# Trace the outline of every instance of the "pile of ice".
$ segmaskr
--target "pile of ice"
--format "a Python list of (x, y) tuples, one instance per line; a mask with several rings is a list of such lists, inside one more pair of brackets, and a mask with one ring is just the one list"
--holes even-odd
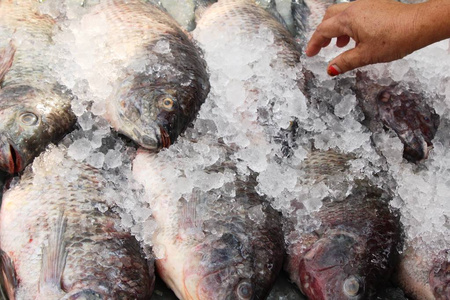
[[(174, 145), (157, 155), (168, 164), (162, 176), (171, 187), (171, 197), (177, 198), (190, 194), (194, 190), (221, 192), (232, 196), (234, 191), (228, 185), (234, 178), (232, 174), (204, 171), (212, 166), (231, 160), (239, 177), (257, 173), (258, 192), (269, 200), (276, 209), (299, 220), (309, 220), (305, 217), (320, 208), (322, 198), (344, 192), (327, 183), (302, 184), (302, 163), (312, 148), (323, 150), (333, 149), (355, 155), (345, 181), (351, 182), (353, 178), (368, 177), (382, 187), (393, 186), (396, 197), (391, 204), (400, 209), (407, 239), (422, 238), (424, 247), (430, 247), (436, 251), (450, 248), (450, 213), (446, 198), (450, 193), (450, 185), (447, 180), (450, 169), (448, 125), (450, 90), (448, 79), (443, 76), (450, 66), (447, 41), (432, 45), (396, 62), (362, 68), (373, 80), (385, 77), (398, 81), (405, 81), (425, 91), (430, 98), (425, 99), (441, 116), (441, 126), (434, 141), (434, 149), (427, 160), (416, 166), (402, 159), (402, 142), (391, 132), (373, 135), (360, 123), (364, 117), (353, 92), (341, 85), (339, 94), (334, 88), (347, 77), (350, 88), (353, 71), (343, 75), (338, 79), (331, 79), (325, 72), (328, 61), (343, 50), (329, 47), (313, 58), (302, 57), (301, 65), (290, 67), (273, 62), (279, 50), (273, 43), (274, 36), (262, 25), (257, 36), (248, 36), (223, 31), (220, 43), (207, 32), (194, 31), (194, 35), (203, 49), (211, 76), (211, 91), (194, 124)], [(131, 161), (136, 151), (109, 129), (109, 125), (101, 116), (105, 111), (105, 102), (112, 89), (111, 84), (118, 75), (116, 65), (106, 63), (100, 68), (92, 69), (92, 60), (97, 59), (101, 52), (91, 45), (93, 38), (98, 48), (104, 44), (100, 33), (105, 30), (105, 23), (100, 18), (79, 23), (82, 7), (62, 4), (53, 6), (49, 0), (46, 8), (51, 14), (66, 18), (62, 26), (64, 30), (55, 36), (55, 41), (66, 46), (55, 50), (58, 58), (51, 67), (64, 84), (78, 96), (72, 105), (78, 118), (80, 129), (64, 142), (73, 158), (107, 171), (113, 191), (121, 193), (122, 199), (117, 205), (121, 208), (123, 225), (148, 243), (155, 227), (145, 200), (140, 197), (140, 187), (131, 180)], [(297, 80), (304, 66), (315, 74), (318, 83), (312, 95), (321, 101), (309, 103), (298, 87)], [(297, 230), (312, 230), (317, 223), (299, 222)], [(301, 211), (293, 204), (304, 198)], [(381, 178), (374, 175), (387, 171), (389, 176)]]

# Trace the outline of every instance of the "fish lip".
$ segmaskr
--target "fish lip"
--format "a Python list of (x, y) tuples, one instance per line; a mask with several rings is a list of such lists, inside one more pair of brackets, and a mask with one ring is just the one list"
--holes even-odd
[(23, 166), (23, 162), (22, 158), (20, 154), (12, 144), (10, 143), (9, 147), (10, 149), (10, 159), (11, 157), (10, 166), (12, 171), (14, 171), (10, 174), (20, 173), (18, 172), (22, 171)]
[(2, 168), (7, 172), (10, 174), (16, 174), (22, 171), (24, 165), (22, 156), (18, 150), (16, 148), (10, 141), (6, 141), (3, 147), (2, 148), (3, 150), (1, 156), (3, 156), (3, 160), (2, 158), (3, 163)]

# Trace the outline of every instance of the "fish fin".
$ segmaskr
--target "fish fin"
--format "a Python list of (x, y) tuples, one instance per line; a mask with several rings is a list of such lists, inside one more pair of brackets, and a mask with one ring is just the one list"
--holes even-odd
[(294, 22), (294, 35), (298, 40), (302, 41), (302, 45), (306, 40), (306, 34), (308, 30), (308, 17), (311, 13), (309, 8), (304, 0), (293, 0), (291, 4), (292, 17)]
[(285, 29), (289, 30), (288, 26), (287, 26), (286, 22), (277, 9), (275, 0), (271, 0), (267, 1), (267, 3), (265, 6), (260, 0), (256, 0), (257, 5), (261, 6), (263, 8), (275, 18)]
[(8, 45), (8, 46), (5, 47), (0, 49), (0, 82), (1, 82), (6, 74), (9, 70), (12, 65), (14, 58), (14, 56), (16, 49), (11, 40)]
[(191, 195), (191, 196), (188, 201), (186, 199), (181, 212), (181, 220), (182, 228), (186, 229), (193, 228), (201, 228), (202, 222), (201, 218), (198, 217), (197, 212), (197, 208), (199, 204), (201, 195), (201, 192), (197, 190), (194, 190)]
[(196, 0), (194, 1), (195, 9), (195, 17), (196, 23), (201, 18), (206, 9), (214, 3), (218, 1), (216, 0)]
[(1, 288), (3, 294), (3, 289), (7, 294), (9, 300), (15, 300), (15, 290), (17, 286), (17, 280), (14, 266), (14, 262), (11, 259), (7, 254), (7, 253), (0, 249), (0, 253), (1, 273)]
[(64, 240), (64, 235), (67, 224), (67, 218), (64, 217), (64, 212), (60, 211), (55, 225), (49, 236), (47, 247), (43, 247), (42, 264), (40, 278), (40, 283), (39, 290), (40, 294), (45, 294), (49, 291), (58, 293), (62, 293), (61, 280), (67, 257), (66, 244)]

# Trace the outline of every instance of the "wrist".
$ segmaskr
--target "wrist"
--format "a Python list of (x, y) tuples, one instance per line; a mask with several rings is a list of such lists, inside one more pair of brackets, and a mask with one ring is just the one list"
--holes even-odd
[(415, 4), (417, 9), (412, 29), (416, 31), (418, 49), (439, 41), (450, 38), (450, 0), (431, 0), (427, 2)]

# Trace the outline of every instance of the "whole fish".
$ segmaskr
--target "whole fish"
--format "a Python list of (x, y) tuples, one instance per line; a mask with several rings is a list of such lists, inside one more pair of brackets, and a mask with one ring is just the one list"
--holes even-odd
[[(387, 202), (388, 196), (378, 188), (370, 185), (366, 180), (357, 181), (351, 193), (347, 196), (330, 199), (323, 199), (321, 208), (312, 214), (312, 219), (320, 221), (320, 226), (312, 232), (306, 230), (298, 234), (299, 238), (290, 244), (287, 250), (288, 255), (285, 267), (291, 278), (309, 299), (374, 299), (378, 287), (388, 280), (390, 274), (393, 270), (398, 253), (397, 248), (400, 242), (400, 222), (398, 216), (390, 210)], [(348, 156), (331, 151), (322, 152), (312, 152), (304, 162), (302, 167), (305, 171), (305, 182), (319, 182), (330, 179), (334, 176), (340, 182), (345, 176), (346, 165), (349, 160)], [(295, 227), (288, 227), (299, 222), (295, 217), (287, 218), (288, 226), (287, 234), (296, 234)], [(304, 199), (298, 199), (299, 206)]]
[(395, 275), (395, 278), (399, 285), (404, 289), (406, 294), (413, 299), (434, 300), (445, 300), (450, 299), (450, 259), (449, 257), (450, 249), (437, 254), (432, 251), (428, 251), (424, 245), (420, 245), (421, 241), (418, 239), (409, 244), (402, 253), (400, 263)]
[(27, 168), (17, 184), (4, 194), (0, 217), (0, 237), (3, 283), (9, 299), (148, 299), (152, 292), (154, 281), (153, 260), (147, 262), (138, 242), (131, 234), (120, 228), (120, 216), (107, 205), (114, 199), (115, 193), (106, 193), (106, 180), (99, 171), (86, 164), (80, 163), (69, 157), (65, 148), (61, 146), (45, 152), (35, 160), (31, 168)]
[[(91, 46), (102, 53), (93, 57), (93, 67), (99, 69), (107, 66), (116, 72), (109, 83), (113, 92), (107, 97), (105, 117), (116, 130), (130, 138), (142, 147), (153, 150), (158, 150), (163, 147), (168, 147), (183, 132), (196, 116), (209, 91), (209, 80), (205, 64), (198, 49), (190, 38), (169, 15), (153, 4), (138, 0), (125, 1), (121, 0), (102, 0), (99, 4), (92, 7), (83, 17), (81, 22), (88, 25), (100, 21), (104, 29), (95, 36), (87, 35), (88, 40), (98, 38), (103, 43), (82, 46)], [(82, 49), (79, 51), (91, 51)]]
[(440, 117), (435, 112), (433, 108), (426, 104), (424, 95), (402, 86), (398, 83), (394, 83), (388, 86), (381, 85), (372, 80), (364, 72), (357, 72), (356, 83), (354, 89), (361, 108), (364, 112), (366, 125), (374, 132), (381, 129), (384, 126), (393, 130), (402, 142), (404, 146), (403, 157), (411, 162), (416, 162), (427, 158), (429, 152), (432, 147), (432, 141), (437, 131), (440, 121)]
[[(251, 179), (247, 180), (235, 178), (233, 167), (226, 162), (208, 167), (205, 171), (198, 170), (193, 173), (199, 176), (216, 177), (231, 176), (232, 180), (225, 185), (226, 189), (215, 188), (207, 190), (195, 189), (179, 198), (170, 192), (176, 189), (173, 185), (190, 179), (179, 173), (184, 158), (172, 160), (140, 151), (133, 163), (133, 173), (136, 180), (144, 185), (148, 194), (147, 199), (152, 209), (158, 228), (152, 239), (153, 248), (157, 257), (156, 264), (159, 275), (175, 293), (179, 299), (265, 299), (269, 293), (282, 266), (284, 247), (280, 218), (279, 214), (268, 205), (256, 192)], [(187, 162), (192, 158), (186, 157)]]
[(0, 55), (0, 169), (10, 173), (16, 173), (22, 171), (48, 144), (59, 141), (64, 135), (72, 130), (77, 118), (72, 112), (70, 104), (73, 97), (67, 89), (59, 83), (52, 71), (48, 66), (52, 60), (49, 49), (53, 44), (52, 38), (57, 29), (54, 19), (47, 15), (39, 13), (39, 1), (27, 0), (12, 1), (8, 0), (0, 2)]

